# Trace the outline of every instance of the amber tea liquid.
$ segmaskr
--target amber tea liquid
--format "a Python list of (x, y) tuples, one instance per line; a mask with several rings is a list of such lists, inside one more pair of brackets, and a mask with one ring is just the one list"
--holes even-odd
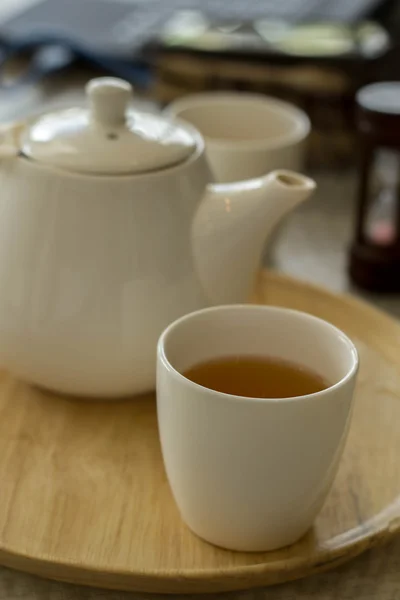
[(247, 397), (268, 398), (285, 398), (306, 395), (319, 392), (327, 388), (331, 385), (320, 376), (294, 363), (275, 358), (254, 356), (233, 356), (213, 359), (195, 365), (183, 373), (186, 378), (200, 385), (218, 392)]

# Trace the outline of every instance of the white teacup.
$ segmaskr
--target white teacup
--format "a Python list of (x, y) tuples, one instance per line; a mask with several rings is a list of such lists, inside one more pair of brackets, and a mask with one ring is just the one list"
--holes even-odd
[(186, 96), (171, 103), (166, 109), (167, 114), (189, 122), (197, 128), (205, 139), (207, 156), (217, 182), (223, 183), (259, 177), (273, 170), (282, 168), (302, 172), (305, 152), (305, 142), (310, 130), (310, 121), (305, 113), (291, 104), (269, 97), (255, 94), (235, 92), (211, 92)]
[[(294, 543), (309, 529), (322, 506), (335, 476), (349, 427), (353, 395), (358, 367), (358, 356), (354, 345), (342, 332), (329, 323), (305, 313), (279, 308), (251, 305), (237, 305), (206, 309), (183, 317), (169, 326), (161, 337), (158, 346), (157, 406), (161, 444), (167, 475), (176, 501), (185, 522), (194, 533), (217, 546), (240, 551), (268, 551)], [(301, 365), (330, 381), (332, 386), (315, 394), (284, 399), (245, 398), (217, 392), (194, 383), (183, 376), (182, 372), (196, 364), (213, 358), (245, 354), (281, 358)]]

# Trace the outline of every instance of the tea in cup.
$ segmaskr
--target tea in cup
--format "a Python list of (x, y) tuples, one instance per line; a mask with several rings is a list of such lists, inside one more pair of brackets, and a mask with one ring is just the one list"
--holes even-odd
[(349, 428), (358, 363), (357, 349), (346, 335), (329, 323), (306, 313), (281, 308), (251, 305), (233, 305), (206, 309), (188, 315), (172, 323), (161, 336), (158, 345), (157, 400), (159, 428), (163, 457), (169, 483), (183, 519), (193, 532), (208, 542), (227, 549), (241, 551), (268, 551), (292, 544), (307, 532), (321, 508), (334, 480)]

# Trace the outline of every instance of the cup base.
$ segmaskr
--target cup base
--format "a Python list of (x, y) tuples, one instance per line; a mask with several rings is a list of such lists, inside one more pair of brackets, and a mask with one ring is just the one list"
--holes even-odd
[(216, 537), (204, 535), (200, 534), (188, 525), (186, 524), (191, 533), (203, 541), (211, 545), (227, 551), (251, 553), (260, 553), (276, 551), (293, 545), (300, 541), (310, 531), (312, 526), (302, 530), (299, 535), (297, 531), (295, 536), (292, 531), (289, 535), (282, 535), (279, 541), (275, 539), (266, 540), (261, 542), (257, 540), (253, 543), (249, 541), (242, 540), (242, 541), (237, 540), (236, 542), (232, 539), (230, 542), (222, 540)]

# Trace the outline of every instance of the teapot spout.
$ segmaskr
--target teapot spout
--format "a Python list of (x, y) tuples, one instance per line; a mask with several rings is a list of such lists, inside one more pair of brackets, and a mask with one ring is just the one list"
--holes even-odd
[(209, 185), (194, 218), (192, 235), (194, 258), (201, 283), (210, 301), (215, 304), (224, 304), (245, 302), (250, 298), (264, 245), (269, 235), (281, 219), (299, 204), (309, 198), (317, 185), (312, 179), (287, 170), (277, 170), (263, 177), (236, 183)]

